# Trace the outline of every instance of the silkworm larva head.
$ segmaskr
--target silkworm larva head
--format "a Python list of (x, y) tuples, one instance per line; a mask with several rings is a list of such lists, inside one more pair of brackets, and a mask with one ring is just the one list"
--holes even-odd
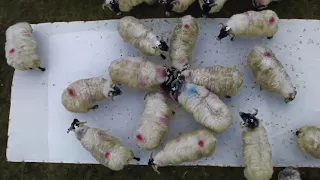
[(75, 126), (79, 126), (79, 120), (75, 118), (71, 124), (67, 132), (68, 134), (70, 131), (74, 131), (75, 130)]
[(112, 84), (111, 86), (112, 90), (108, 93), (112, 96), (117, 96), (122, 94), (122, 92), (120, 88), (117, 84)]
[(159, 37), (157, 37), (158, 40), (156, 44), (157, 44), (157, 48), (158, 48), (163, 51), (169, 51), (169, 47), (167, 43), (162, 39), (164, 38), (159, 39)]
[(285, 98), (285, 101), (284, 99), (285, 103), (288, 103), (294, 100), (296, 96), (297, 92), (295, 89), (294, 92), (290, 93), (289, 92), (289, 97)]
[(103, 94), (107, 97), (111, 98), (112, 101), (114, 97), (117, 96), (121, 95), (122, 93), (121, 89), (120, 89), (119, 85), (115, 84), (112, 84), (106, 83), (103, 89)]
[(76, 119), (75, 118), (73, 122), (75, 122), (73, 128), (74, 126), (74, 130), (73, 130), (75, 133), (77, 139), (80, 140), (83, 138), (87, 131), (89, 127), (88, 126), (84, 126), (84, 124), (88, 123), (86, 122), (81, 122)]
[(260, 4), (263, 3), (263, 1), (259, 0), (259, 3), (257, 4), (256, 0), (252, 0), (252, 4), (256, 10), (261, 10), (267, 8), (268, 4), (271, 2), (269, 1), (271, 0), (266, 0), (270, 2), (268, 2), (264, 2), (266, 4)]
[(203, 2), (202, 9), (202, 14), (204, 17), (208, 16), (209, 12), (210, 12), (212, 7), (217, 5), (215, 4), (214, 4), (213, 0), (203, 0), (204, 4)]
[(257, 109), (256, 112), (252, 114), (249, 113), (239, 112), (239, 114), (243, 121), (243, 126), (247, 127), (248, 129), (252, 130), (258, 127), (259, 127), (259, 119), (256, 118), (257, 113)]
[(118, 0), (106, 0), (105, 5), (106, 6), (110, 9), (116, 13), (121, 13), (119, 6), (119, 4)]
[(178, 95), (180, 86), (184, 81), (184, 79), (182, 75), (181, 76), (181, 72), (176, 69), (172, 67), (172, 68), (169, 69), (168, 67), (166, 70), (166, 78), (164, 82), (162, 83), (161, 87), (162, 91), (173, 99), (176, 100)]
[(173, 6), (174, 6), (172, 2), (174, 1), (172, 0), (165, 0), (165, 8), (167, 17), (169, 14), (170, 16), (171, 11), (172, 13)]
[(74, 131), (78, 140), (82, 140), (81, 139), (84, 135), (86, 132), (88, 128), (89, 127), (83, 125), (87, 123), (85, 122), (81, 122), (77, 119), (75, 118), (71, 124), (71, 125), (68, 130), (67, 133), (71, 132), (69, 131)]
[(154, 163), (153, 155), (152, 157), (153, 152), (151, 152), (150, 157), (148, 163), (149, 167), (150, 165), (154, 170), (155, 171), (159, 174), (161, 173), (157, 170), (158, 166), (158, 165)]
[(221, 29), (220, 28), (220, 32), (217, 38), (218, 41), (219, 39), (219, 41), (224, 38), (228, 36), (228, 35), (232, 35), (233, 34), (231, 28), (228, 26), (226, 26), (221, 23), (219, 24)]
[(24, 31), (26, 31), (32, 33), (33, 31), (32, 27), (31, 26), (28, 22), (21, 22), (17, 23), (13, 25), (12, 25), (9, 27), (8, 28), (6, 31), (6, 35), (8, 38), (11, 34), (20, 33)]

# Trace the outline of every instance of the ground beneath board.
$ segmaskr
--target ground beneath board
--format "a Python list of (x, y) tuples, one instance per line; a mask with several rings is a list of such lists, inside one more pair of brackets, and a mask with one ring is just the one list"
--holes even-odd
[[(6, 162), (6, 154), (8, 121), (10, 105), (10, 98), (13, 69), (6, 64), (5, 55), (3, 49), (0, 52), (0, 141), (0, 179), (20, 179), (27, 180), (31, 179), (52, 180), (57, 179), (61, 180), (74, 179), (122, 179), (129, 180), (133, 179), (138, 180), (155, 180), (159, 179), (174, 180), (184, 179), (223, 180), (244, 180), (242, 168), (238, 168), (200, 167), (169, 167), (160, 169), (162, 175), (158, 176), (150, 167), (140, 166), (129, 166), (123, 170), (118, 172), (109, 171), (108, 169), (100, 165), (82, 165), (31, 163), (12, 163)], [(103, 0), (87, 1), (89, 0), (73, 0), (65, 1), (59, 0), (44, 2), (46, 1), (26, 0), (0, 0), (0, 35), (1, 48), (4, 49), (5, 35), (5, 31), (10, 25), (19, 21), (27, 21), (30, 23), (35, 23), (65, 21), (93, 20), (116, 19), (128, 14), (117, 16), (109, 11), (103, 11), (101, 7)], [(277, 12), (280, 18), (313, 19), (320, 19), (320, 4), (319, 0), (299, 0), (289, 1), (285, 0), (279, 4), (275, 3), (268, 7)], [(229, 0), (221, 12), (210, 17), (229, 17), (233, 14), (238, 13), (252, 9), (251, 0)], [(152, 7), (142, 5), (134, 10), (129, 14), (139, 18), (160, 18), (165, 17), (163, 5), (156, 5)], [(320, 178), (320, 169), (302, 168), (300, 170), (303, 180), (315, 180)], [(181, 15), (190, 14), (196, 17), (200, 17), (201, 15), (198, 4), (196, 2), (188, 11)], [(276, 168), (273, 179), (275, 180), (278, 172), (282, 168)], [(179, 17), (173, 15), (170, 17)]]

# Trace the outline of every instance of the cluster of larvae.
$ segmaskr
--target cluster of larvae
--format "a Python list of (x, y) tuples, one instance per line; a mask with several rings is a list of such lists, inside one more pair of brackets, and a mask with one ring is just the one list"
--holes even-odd
[[(149, 5), (154, 5), (156, 2), (156, 0), (103, 0), (106, 1), (102, 4), (102, 8), (105, 9), (106, 7), (118, 15), (119, 15), (123, 12), (128, 12), (133, 8), (138, 5), (145, 3)], [(189, 7), (192, 4), (197, 0), (159, 0), (159, 2), (165, 6), (165, 13), (168, 17), (172, 12), (178, 13), (182, 13), (186, 11)], [(202, 14), (205, 17), (210, 14), (219, 12), (222, 8), (227, 0), (198, 0), (200, 8), (201, 8)]]
[[(111, 99), (122, 94), (121, 84), (133, 90), (145, 91), (145, 109), (141, 114), (139, 126), (134, 136), (135, 143), (140, 148), (151, 151), (158, 147), (169, 126), (169, 120), (173, 118), (174, 112), (166, 102), (170, 98), (180, 104), (185, 110), (193, 115), (194, 119), (204, 127), (181, 135), (170, 140), (166, 143), (163, 149), (156, 154), (151, 153), (148, 164), (158, 173), (158, 167), (174, 165), (196, 160), (214, 155), (217, 141), (216, 134), (225, 132), (233, 123), (234, 118), (231, 111), (220, 98), (225, 97), (230, 98), (237, 95), (241, 88), (244, 80), (243, 74), (237, 68), (218, 65), (207, 67), (191, 68), (192, 52), (196, 44), (201, 28), (194, 17), (187, 15), (179, 19), (172, 33), (169, 47), (165, 41), (154, 33), (152, 29), (137, 19), (131, 16), (127, 16), (120, 19), (118, 27), (118, 31), (123, 41), (131, 45), (147, 56), (160, 56), (166, 60), (165, 53), (169, 52), (169, 61), (170, 67), (158, 65), (141, 57), (124, 57), (112, 61), (108, 68), (110, 80), (100, 77), (80, 79), (68, 85), (62, 93), (61, 101), (66, 110), (75, 113), (86, 113), (93, 109), (98, 108), (97, 102), (107, 99)], [(244, 175), (249, 180), (269, 180), (273, 175), (272, 156), (272, 151), (266, 131), (261, 122), (256, 116), (258, 111), (252, 114), (243, 112), (238, 113), (243, 121), (241, 125), (242, 130), (243, 154), (245, 170)], [(130, 149), (125, 146), (119, 139), (102, 129), (86, 126), (84, 122), (74, 119), (68, 131), (74, 131), (76, 137), (87, 151), (100, 163), (113, 170), (120, 170), (132, 160), (139, 160)], [(264, 45), (258, 45), (253, 47), (248, 56), (247, 63), (248, 67), (252, 72), (256, 81), (263, 90), (279, 93), (287, 104), (295, 99), (297, 92), (288, 74), (271, 49)], [(258, 11), (249, 11), (232, 16), (225, 24), (221, 23), (221, 29), (217, 39), (220, 40), (228, 36), (233, 40), (241, 36), (254, 37), (266, 36), (270, 40), (278, 30), (279, 19), (276, 13), (270, 10)], [(36, 41), (33, 35), (31, 25), (25, 22), (21, 22), (9, 27), (6, 32), (6, 39), (5, 50), (8, 64), (18, 70), (24, 70), (37, 68), (43, 71), (46, 70), (40, 66), (40, 58), (36, 53)], [(306, 125), (300, 128), (297, 132), (299, 148), (305, 155), (309, 154), (314, 157), (320, 159), (320, 128)], [(124, 12), (143, 2), (153, 5), (154, 1), (144, 1), (126, 2), (119, 0), (106, 1), (104, 5), (117, 12)], [(206, 14), (219, 11), (222, 7), (226, 0), (207, 1), (199, 0), (201, 7)], [(193, 1), (185, 2), (165, 0), (167, 13), (173, 12), (184, 12)], [(278, 174), (278, 180), (300, 180), (300, 174), (292, 168), (286, 168)], [(256, 6), (267, 5), (270, 1), (259, 2), (253, 1)]]
[[(123, 12), (128, 12), (133, 8), (138, 5), (145, 3), (149, 5), (154, 5), (156, 2), (156, 0), (103, 0), (106, 1), (102, 4), (102, 8), (105, 9), (106, 7), (118, 15), (119, 15)], [(159, 0), (159, 2), (165, 6), (165, 13), (168, 17), (173, 12), (178, 13), (182, 13), (186, 11), (196, 0)], [(198, 0), (198, 3), (203, 17), (207, 17), (210, 14), (214, 13), (218, 13), (223, 7), (227, 0)], [(279, 2), (282, 0), (252, 0), (252, 4), (255, 9), (260, 10), (267, 8), (270, 3), (274, 1)]]

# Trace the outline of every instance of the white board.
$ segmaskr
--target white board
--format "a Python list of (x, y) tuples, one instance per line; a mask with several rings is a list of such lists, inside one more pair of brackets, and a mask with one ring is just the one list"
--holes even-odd
[[(68, 112), (61, 103), (61, 93), (68, 84), (78, 79), (99, 76), (108, 77), (107, 69), (111, 61), (120, 57), (131, 56), (144, 56), (134, 48), (123, 42), (117, 31), (118, 20), (107, 21), (46, 23), (33, 25), (35, 36), (39, 44), (38, 49), (44, 65), (48, 69), (44, 73), (40, 71), (15, 72), (13, 80), (7, 155), (8, 161), (81, 163), (98, 163), (79, 143), (72, 132), (66, 133), (74, 117), (86, 121), (91, 126), (109, 130), (133, 150), (136, 156), (141, 158), (140, 164), (147, 164), (150, 152), (138, 148), (133, 141), (133, 137), (138, 126), (140, 115), (144, 109), (143, 92), (133, 91), (124, 88), (123, 96), (116, 97), (114, 103), (107, 100), (99, 103), (100, 108), (87, 114), (77, 114)], [(272, 146), (274, 166), (281, 166), (320, 167), (320, 161), (308, 156), (303, 156), (298, 149), (296, 143), (295, 131), (301, 126), (307, 124), (320, 126), (320, 106), (318, 106), (320, 88), (318, 84), (320, 75), (320, 21), (312, 20), (281, 20), (279, 30), (272, 40), (264, 38), (241, 38), (231, 42), (229, 36), (220, 42), (215, 39), (219, 32), (218, 23), (227, 19), (208, 19), (198, 18), (201, 31), (193, 56), (195, 61), (192, 66), (208, 66), (216, 64), (228, 66), (235, 66), (245, 74), (244, 85), (238, 95), (229, 100), (223, 99), (232, 109), (234, 118), (234, 125), (224, 133), (217, 135), (218, 141), (216, 151), (212, 157), (193, 162), (186, 163), (182, 165), (237, 166), (243, 166), (242, 154), (239, 110), (247, 112), (257, 107), (260, 111), (258, 117), (264, 120)], [(293, 102), (286, 104), (279, 95), (259, 90), (259, 86), (255, 84), (252, 74), (246, 66), (246, 58), (252, 46), (263, 43), (269, 46), (283, 64), (297, 87), (298, 94)], [(182, 133), (191, 131), (202, 127), (194, 121), (192, 116), (180, 108), (176, 110), (174, 118), (169, 124), (169, 129), (164, 138), (163, 142)], [(169, 39), (177, 19), (149, 19), (144, 21), (158, 33)], [(146, 57), (152, 61), (159, 64), (165, 62), (159, 57)], [(172, 102), (173, 106), (177, 108), (177, 103)], [(155, 152), (164, 147), (160, 146)], [(136, 164), (136, 160), (129, 163)]]

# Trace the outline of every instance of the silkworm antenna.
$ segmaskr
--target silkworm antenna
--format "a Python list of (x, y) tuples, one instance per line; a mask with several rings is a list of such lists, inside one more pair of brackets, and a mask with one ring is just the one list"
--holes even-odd
[(242, 133), (243, 151), (244, 166), (245, 166), (244, 172), (244, 176), (249, 180), (269, 180), (272, 176), (273, 172), (272, 159), (272, 151), (271, 146), (268, 140), (267, 132), (263, 125), (257, 117), (258, 111), (259, 110), (255, 109), (255, 113), (252, 114), (243, 112), (238, 112), (243, 121), (240, 127), (244, 129)]

